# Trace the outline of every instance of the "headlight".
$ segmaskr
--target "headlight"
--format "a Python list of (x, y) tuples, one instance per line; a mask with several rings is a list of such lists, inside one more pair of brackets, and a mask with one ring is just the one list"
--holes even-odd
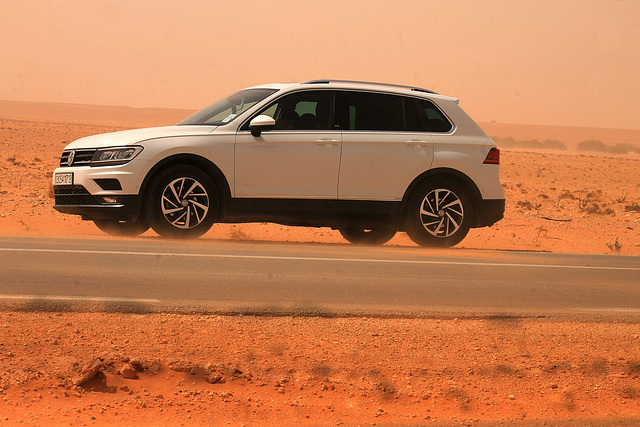
[(97, 150), (92, 157), (90, 165), (93, 166), (109, 166), (125, 164), (127, 163), (137, 156), (143, 149), (143, 147), (137, 146), (132, 146), (130, 147), (117, 147)]

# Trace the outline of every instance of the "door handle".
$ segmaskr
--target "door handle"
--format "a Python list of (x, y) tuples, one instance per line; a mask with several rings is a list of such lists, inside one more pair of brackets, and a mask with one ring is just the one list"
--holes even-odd
[(409, 141), (405, 141), (405, 144), (411, 146), (425, 146), (430, 144), (430, 142), (429, 141), (419, 140), (407, 140)]
[(324, 139), (320, 139), (315, 141), (315, 144), (320, 145), (325, 145), (334, 146), (339, 144), (340, 142), (340, 140), (339, 140), (327, 138)]

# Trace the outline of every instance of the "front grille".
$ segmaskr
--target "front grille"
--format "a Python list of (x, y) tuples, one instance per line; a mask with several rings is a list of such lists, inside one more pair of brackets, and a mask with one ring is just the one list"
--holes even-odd
[(54, 186), (55, 205), (99, 205), (100, 201), (95, 197), (89, 194), (89, 193), (83, 186), (77, 185), (72, 186)]
[[(63, 151), (60, 161), (60, 167), (77, 166), (84, 166), (89, 165), (94, 154), (98, 150), (94, 149), (87, 149), (85, 150), (67, 150)], [(73, 160), (71, 164), (69, 164), (69, 159), (73, 152)]]

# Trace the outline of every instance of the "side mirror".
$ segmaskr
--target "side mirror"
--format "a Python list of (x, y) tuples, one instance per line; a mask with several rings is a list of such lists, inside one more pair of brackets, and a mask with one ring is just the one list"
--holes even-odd
[(263, 131), (266, 131), (274, 129), (276, 124), (274, 119), (272, 117), (265, 115), (259, 115), (251, 120), (250, 124), (251, 134), (255, 137), (259, 137)]

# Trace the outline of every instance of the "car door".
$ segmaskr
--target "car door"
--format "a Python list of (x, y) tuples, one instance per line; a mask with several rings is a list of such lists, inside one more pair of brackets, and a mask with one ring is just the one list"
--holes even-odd
[(300, 91), (283, 96), (255, 115), (267, 115), (276, 119), (275, 129), (263, 132), (259, 137), (252, 136), (247, 122), (241, 127), (236, 136), (235, 157), (235, 197), (242, 198), (336, 199), (341, 145), (341, 135), (339, 130), (334, 130), (332, 125), (333, 91)]
[(413, 98), (396, 95), (371, 92), (344, 91), (338, 94), (336, 100), (336, 116), (340, 121), (339, 126), (342, 130), (342, 152), (338, 190), (338, 200), (347, 200), (396, 201), (401, 200), (409, 184), (420, 174), (429, 169), (433, 159), (433, 141), (426, 129), (425, 120)]

